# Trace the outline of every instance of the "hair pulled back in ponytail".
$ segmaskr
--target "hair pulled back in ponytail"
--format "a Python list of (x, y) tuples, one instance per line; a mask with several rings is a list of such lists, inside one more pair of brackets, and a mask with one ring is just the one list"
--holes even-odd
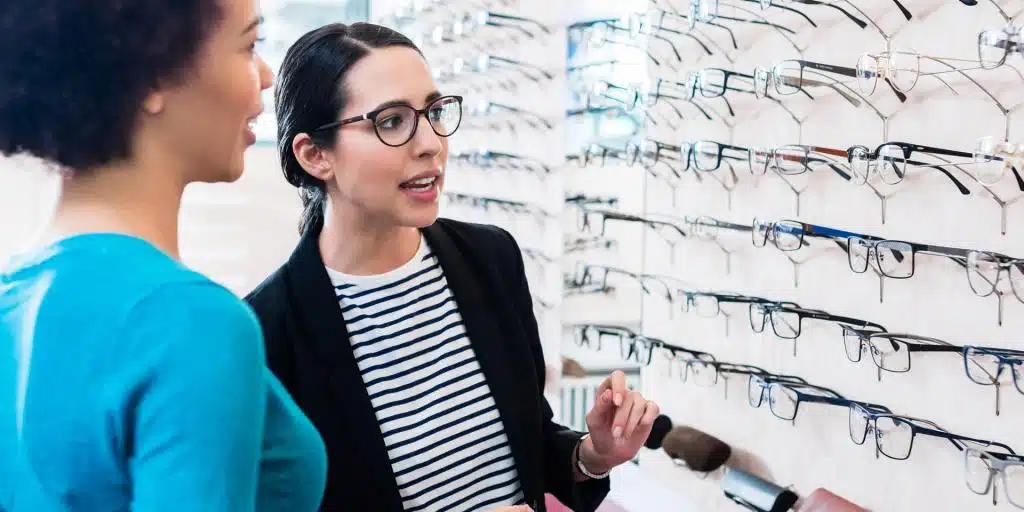
[(292, 141), (299, 133), (307, 133), (314, 144), (320, 147), (333, 147), (336, 141), (337, 129), (313, 132), (314, 128), (336, 121), (348, 100), (344, 81), (347, 73), (355, 63), (375, 49), (396, 46), (403, 46), (420, 51), (410, 39), (398, 32), (383, 26), (367, 23), (348, 24), (332, 23), (308, 32), (298, 39), (287, 51), (278, 74), (275, 95), (279, 155), (285, 179), (298, 189), (304, 207), (299, 227), (300, 234), (322, 226), (327, 198), (325, 183), (306, 172), (297, 159), (292, 148)]

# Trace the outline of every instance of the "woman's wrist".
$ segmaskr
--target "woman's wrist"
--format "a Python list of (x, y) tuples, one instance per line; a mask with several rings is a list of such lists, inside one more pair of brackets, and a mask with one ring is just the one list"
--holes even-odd
[(615, 466), (599, 455), (594, 446), (591, 436), (585, 436), (580, 442), (578, 453), (579, 462), (589, 473), (602, 475), (607, 473)]

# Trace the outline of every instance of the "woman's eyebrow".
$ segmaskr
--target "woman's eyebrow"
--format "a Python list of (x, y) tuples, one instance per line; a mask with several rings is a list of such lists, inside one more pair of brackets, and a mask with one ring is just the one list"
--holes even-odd
[[(387, 101), (378, 105), (372, 110), (375, 111), (395, 106), (412, 106), (410, 101), (402, 99), (394, 100)], [(427, 95), (425, 98), (425, 103), (428, 104), (441, 97), (442, 95), (440, 92), (435, 90)]]
[(243, 36), (256, 29), (262, 24), (264, 20), (263, 16), (259, 16), (249, 23), (249, 24), (242, 32)]

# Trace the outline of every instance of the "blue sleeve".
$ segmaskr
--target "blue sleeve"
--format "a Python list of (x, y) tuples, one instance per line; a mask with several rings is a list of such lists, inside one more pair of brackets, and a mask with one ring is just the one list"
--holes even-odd
[(132, 430), (129, 467), (132, 483), (132, 510), (136, 512), (179, 511), (251, 512), (255, 510), (267, 395), (262, 334), (257, 320), (247, 305), (228, 291), (212, 283), (166, 285), (135, 306), (124, 325), (125, 348), (138, 355), (140, 372), (137, 381), (124, 392), (123, 422)]

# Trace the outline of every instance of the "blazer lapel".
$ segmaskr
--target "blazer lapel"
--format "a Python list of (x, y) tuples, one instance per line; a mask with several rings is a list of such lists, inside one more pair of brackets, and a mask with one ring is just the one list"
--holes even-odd
[(524, 493), (528, 500), (539, 495), (538, 484), (535, 480), (535, 471), (527, 454), (526, 426), (521, 419), (526, 417), (518, 389), (514, 386), (517, 368), (503, 331), (507, 331), (510, 326), (495, 314), (495, 303), (486, 298), (482, 283), (494, 281), (479, 274), (449, 234), (436, 222), (422, 231), (433, 252), (437, 257), (457, 306), (474, 353), (480, 365), (502, 420), (519, 474)]
[(289, 284), (291, 299), (304, 330), (304, 338), (296, 350), (306, 352), (304, 369), (314, 369), (317, 376), (311, 389), (302, 391), (310, 396), (305, 410), (318, 424), (327, 425), (330, 431), (322, 433), (335, 458), (332, 462), (346, 467), (338, 472), (342, 474), (355, 471), (381, 476), (377, 483), (380, 489), (394, 489), (392, 496), (381, 496), (377, 505), (382, 510), (402, 510), (401, 499), (396, 486), (390, 461), (376, 415), (351, 348), (349, 334), (333, 287), (322, 260), (318, 242), (320, 230), (319, 225), (304, 234), (289, 261)]

